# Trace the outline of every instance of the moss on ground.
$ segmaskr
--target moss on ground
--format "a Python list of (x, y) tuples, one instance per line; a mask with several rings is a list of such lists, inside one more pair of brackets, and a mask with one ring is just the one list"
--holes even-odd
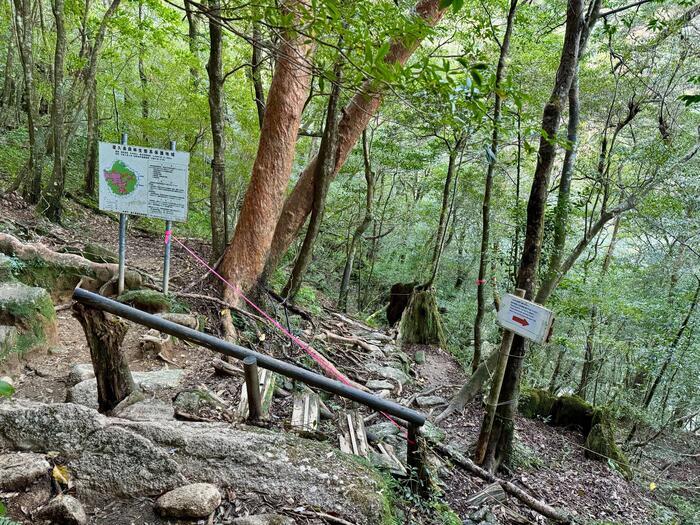
[(56, 317), (54, 305), (48, 293), (42, 288), (31, 287), (17, 282), (5, 282), (0, 285), (0, 325), (15, 327), (18, 332), (10, 339), (6, 340), (5, 348), (0, 352), (0, 363), (11, 354), (16, 354), (20, 356), (32, 350), (44, 347), (52, 342), (56, 335)]
[(188, 309), (183, 304), (176, 301), (173, 297), (166, 295), (154, 290), (144, 289), (127, 291), (117, 298), (118, 301), (129, 305), (149, 313), (163, 313), (167, 312), (180, 313), (187, 313)]

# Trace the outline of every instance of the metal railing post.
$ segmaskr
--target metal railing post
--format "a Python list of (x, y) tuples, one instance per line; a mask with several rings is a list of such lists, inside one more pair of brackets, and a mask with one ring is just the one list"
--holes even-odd
[[(170, 262), (171, 248), (171, 235), (167, 232), (171, 232), (172, 228), (172, 221), (166, 219), (165, 226), (165, 243), (163, 265), (163, 282), (162, 286), (163, 290), (163, 294), (167, 294), (169, 289)], [(170, 151), (176, 151), (176, 141), (170, 141)]]
[(260, 389), (257, 359), (253, 356), (247, 356), (243, 361), (249, 412), (248, 421), (256, 421), (261, 419), (263, 414), (262, 403), (260, 393)]
[[(118, 259), (119, 263), (118, 270), (118, 283), (117, 290), (119, 296), (124, 292), (125, 284), (125, 267), (126, 245), (126, 232), (128, 215), (124, 213), (119, 213), (119, 236)], [(126, 145), (128, 141), (128, 137), (126, 133), (121, 133), (121, 144)]]

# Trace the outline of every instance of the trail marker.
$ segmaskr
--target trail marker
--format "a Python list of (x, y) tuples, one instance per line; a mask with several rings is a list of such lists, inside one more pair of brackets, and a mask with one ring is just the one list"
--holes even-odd
[(501, 305), (497, 317), (498, 323), (505, 329), (513, 332), (537, 343), (542, 344), (548, 341), (551, 331), (554, 318), (553, 312), (535, 303), (518, 297), (512, 294), (507, 294), (502, 298)]

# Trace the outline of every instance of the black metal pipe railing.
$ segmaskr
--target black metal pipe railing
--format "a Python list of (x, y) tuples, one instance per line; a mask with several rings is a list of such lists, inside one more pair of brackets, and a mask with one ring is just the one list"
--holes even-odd
[(288, 377), (362, 404), (406, 421), (409, 425), (422, 426), (426, 419), (425, 415), (392, 401), (374, 395), (294, 365), (225, 341), (210, 335), (175, 323), (80, 288), (75, 288), (73, 295), (73, 299), (87, 306), (108, 312), (131, 321), (210, 349), (217, 352), (242, 360), (250, 356), (255, 357), (259, 366)]

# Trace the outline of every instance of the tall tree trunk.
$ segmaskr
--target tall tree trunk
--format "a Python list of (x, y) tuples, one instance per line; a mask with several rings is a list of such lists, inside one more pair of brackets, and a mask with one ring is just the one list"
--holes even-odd
[(486, 308), (485, 290), (487, 281), (486, 276), (488, 265), (488, 253), (490, 238), (490, 206), (493, 183), (493, 176), (496, 164), (498, 151), (502, 101), (501, 90), (515, 17), (518, 0), (511, 0), (507, 20), (506, 28), (500, 48), (500, 52), (496, 72), (494, 88), (494, 101), (493, 126), (491, 146), (488, 158), (488, 163), (482, 207), (482, 229), (479, 271), (477, 283), (477, 310), (474, 325), (474, 348), (472, 362), (472, 373), (476, 370), (481, 359), (482, 337), (482, 326)]
[(89, 195), (94, 195), (96, 187), (96, 176), (98, 169), (98, 118), (97, 95), (97, 87), (95, 79), (93, 79), (93, 84), (87, 88), (90, 90), (87, 100), (87, 153), (86, 157), (83, 188), (85, 193)]
[(18, 178), (14, 189), (18, 188), (20, 183), (23, 183), (25, 188), (24, 197), (31, 205), (38, 202), (41, 191), (42, 162), (39, 150), (41, 146), (39, 138), (37, 109), (38, 105), (34, 74), (33, 39), (33, 22), (32, 5), (30, 0), (14, 0), (15, 10), (15, 21), (20, 59), (21, 59), (27, 110), (27, 124), (29, 143), (29, 157), (27, 165), (27, 171)]
[[(226, 250), (220, 265), (222, 275), (245, 291), (252, 287), (263, 270), (283, 203), (291, 172), (302, 111), (309, 91), (312, 71), (310, 56), (314, 49), (314, 43), (291, 30), (282, 35), (280, 49), (268, 96), (256, 159), (253, 166), (251, 178), (242, 206), (232, 241)], [(307, 5), (300, 1), (296, 0), (287, 4), (287, 9), (301, 11), (307, 9)], [(227, 300), (235, 304), (239, 300), (230, 288), (224, 292)]]
[(185, 13), (188, 24), (188, 44), (190, 53), (197, 63), (190, 66), (190, 75), (193, 88), (198, 88), (200, 83), (199, 62), (199, 35), (197, 15), (191, 0), (184, 0)]
[(261, 71), (262, 67), (262, 54), (260, 24), (254, 20), (252, 35), (252, 54), (251, 75), (254, 87), (255, 101), (258, 117), (259, 125), (262, 130), (265, 111), (265, 96), (263, 87)]
[(229, 237), (227, 222), (227, 199), (225, 179), (225, 113), (223, 63), (223, 38), (221, 26), (217, 23), (216, 18), (220, 15), (221, 5), (220, 0), (209, 0), (209, 10), (211, 15), (209, 23), (210, 48), (207, 69), (209, 81), (209, 89), (208, 98), (212, 136), (213, 154), (211, 163), (212, 173), (210, 192), (212, 247), (212, 261), (218, 260), (224, 253)]
[[(316, 158), (314, 158), (303, 171), (292, 192), (286, 200), (277, 224), (271, 245), (265, 271), (262, 280), (266, 279), (277, 266), (291, 244), (298, 234), (312, 208), (313, 196), (313, 176), (315, 168)], [(342, 168), (356, 142), (381, 104), (382, 98), (381, 88), (371, 81), (367, 81), (345, 106), (339, 128), (339, 152), (333, 176)], [(404, 64), (420, 44), (422, 37), (411, 39), (403, 37), (392, 41), (385, 60), (388, 64)], [(416, 16), (422, 19), (429, 26), (435, 26), (446, 10), (440, 7), (440, 0), (418, 0), (414, 11)]]
[(449, 152), (448, 167), (443, 190), (441, 208), (433, 253), (431, 261), (431, 273), (428, 280), (422, 287), (426, 289), (430, 288), (433, 284), (437, 275), (444, 246), (444, 241), (448, 217), (449, 199), (453, 181), (457, 168), (457, 158), (464, 146), (465, 136), (458, 138), (454, 146)]
[(138, 15), (139, 29), (141, 33), (138, 54), (138, 72), (141, 85), (141, 115), (144, 120), (148, 119), (149, 115), (149, 103), (147, 94), (148, 82), (145, 66), (144, 59), (146, 52), (146, 48), (143, 35), (144, 33), (144, 26), (143, 22), (144, 18), (144, 4), (143, 0), (139, 0), (138, 7)]
[(362, 139), (364, 167), (364, 173), (367, 186), (364, 218), (354, 231), (349, 245), (341, 283), (339, 292), (338, 307), (341, 311), (346, 312), (348, 295), (351, 275), (358, 244), (362, 236), (373, 220), (374, 176), (371, 165), (369, 146), (367, 138), (366, 130), (363, 130)]
[(338, 106), (340, 95), (340, 87), (342, 68), (342, 63), (339, 57), (334, 70), (334, 79), (327, 107), (325, 127), (320, 146), (316, 171), (314, 193), (314, 202), (308, 228), (297, 259), (288, 281), (283, 290), (282, 295), (287, 299), (293, 299), (299, 291), (304, 277), (312, 258), (314, 245), (320, 229), (324, 213), (326, 197), (332, 173), (334, 169), (338, 143)]
[[(581, 376), (576, 393), (585, 399), (587, 396), (587, 390), (594, 367), (594, 345), (596, 332), (598, 325), (598, 307), (595, 302), (591, 307), (589, 329), (586, 339), (584, 362), (582, 368)], [(611, 237), (601, 270), (599, 280), (603, 281), (609, 269), (612, 259), (617, 240), (620, 223), (619, 215), (615, 220)]]
[(60, 222), (62, 211), (62, 201), (64, 193), (65, 183), (64, 99), (64, 67), (66, 43), (64, 0), (52, 0), (52, 8), (55, 20), (56, 41), (55, 46), (53, 74), (53, 98), (51, 115), (52, 119), (53, 161), (53, 167), (52, 176), (46, 192), (47, 209), (45, 214), (47, 218), (55, 222)]
[[(526, 233), (517, 282), (518, 288), (525, 289), (525, 298), (531, 300), (533, 296), (541, 251), (545, 211), (550, 175), (556, 152), (556, 144), (554, 140), (557, 134), (562, 112), (570, 86), (575, 74), (584, 13), (583, 0), (570, 0), (567, 7), (566, 26), (563, 48), (553, 91), (543, 111), (542, 128), (537, 162), (527, 208)], [(514, 429), (513, 420), (516, 408), (515, 403), (517, 398), (525, 351), (525, 341), (521, 336), (515, 336), (506, 369), (495, 419), (489, 438), (484, 465), (493, 471), (511, 452)]]
[(7, 51), (5, 63), (4, 76), (2, 90), (0, 93), (0, 108), (2, 111), (0, 114), (0, 124), (5, 124), (10, 113), (15, 90), (14, 64), (14, 60), (16, 39), (14, 33), (14, 23), (10, 23), (7, 38)]

